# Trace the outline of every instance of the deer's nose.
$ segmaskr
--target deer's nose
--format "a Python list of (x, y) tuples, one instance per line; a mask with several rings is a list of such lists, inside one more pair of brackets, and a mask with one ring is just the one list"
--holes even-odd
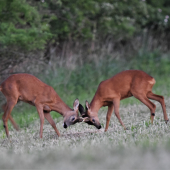
[(64, 121), (63, 127), (66, 128), (67, 128), (67, 126), (65, 122)]
[(101, 129), (101, 125), (100, 126), (99, 124), (98, 129)]

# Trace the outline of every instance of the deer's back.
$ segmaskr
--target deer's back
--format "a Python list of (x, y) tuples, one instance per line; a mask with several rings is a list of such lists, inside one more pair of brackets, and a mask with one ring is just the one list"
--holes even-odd
[(132, 96), (132, 90), (136, 90), (139, 91), (139, 89), (147, 89), (147, 90), (151, 89), (155, 82), (154, 78), (142, 71), (138, 70), (128, 70), (119, 73), (109, 79), (105, 80), (106, 81), (101, 82), (98, 88), (97, 93), (100, 96), (105, 96), (105, 98), (111, 98), (111, 99), (116, 95), (120, 95), (121, 97), (121, 99)]
[(51, 98), (54, 92), (55, 95), (55, 92), (53, 88), (44, 83), (40, 80), (34, 76), (29, 74), (14, 74), (7, 78), (1, 85), (1, 89), (2, 93), (6, 96), (10, 96), (10, 97), (14, 96), (19, 98), (19, 100), (23, 100), (31, 101), (38, 97)]

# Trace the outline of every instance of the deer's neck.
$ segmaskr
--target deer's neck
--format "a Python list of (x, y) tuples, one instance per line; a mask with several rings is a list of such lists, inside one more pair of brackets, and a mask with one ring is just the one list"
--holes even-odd
[(52, 110), (57, 112), (60, 113), (64, 118), (65, 116), (67, 113), (67, 112), (72, 111), (72, 109), (64, 103), (60, 97), (56, 94), (55, 100), (51, 107)]
[(97, 113), (98, 113), (99, 109), (102, 107), (102, 103), (99, 96), (95, 95), (90, 104), (91, 111)]

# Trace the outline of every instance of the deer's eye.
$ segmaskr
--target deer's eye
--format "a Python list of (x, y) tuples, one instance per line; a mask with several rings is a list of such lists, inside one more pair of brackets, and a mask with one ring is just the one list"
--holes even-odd
[(75, 117), (74, 117), (70, 120), (74, 121), (75, 119)]
[(92, 119), (92, 122), (95, 123), (95, 119)]

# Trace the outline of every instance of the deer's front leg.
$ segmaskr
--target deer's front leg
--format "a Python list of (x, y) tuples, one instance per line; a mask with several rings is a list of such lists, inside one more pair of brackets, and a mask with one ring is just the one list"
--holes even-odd
[(54, 129), (58, 136), (60, 136), (60, 134), (57, 128), (55, 123), (50, 114), (50, 112), (48, 113), (44, 113), (44, 115), (47, 120), (51, 125)]
[(41, 134), (43, 134), (43, 130), (44, 118), (43, 106), (41, 105), (36, 105), (36, 108), (38, 112), (40, 119), (40, 137), (41, 139), (43, 135)]
[(117, 117), (120, 123), (124, 128), (126, 131), (126, 128), (121, 119), (119, 113), (120, 100), (121, 99), (117, 98), (113, 100), (113, 103), (116, 117)]
[(112, 105), (111, 103), (108, 107), (108, 109), (106, 117), (106, 122), (105, 133), (108, 129), (108, 128), (110, 120), (114, 107), (113, 103)]

